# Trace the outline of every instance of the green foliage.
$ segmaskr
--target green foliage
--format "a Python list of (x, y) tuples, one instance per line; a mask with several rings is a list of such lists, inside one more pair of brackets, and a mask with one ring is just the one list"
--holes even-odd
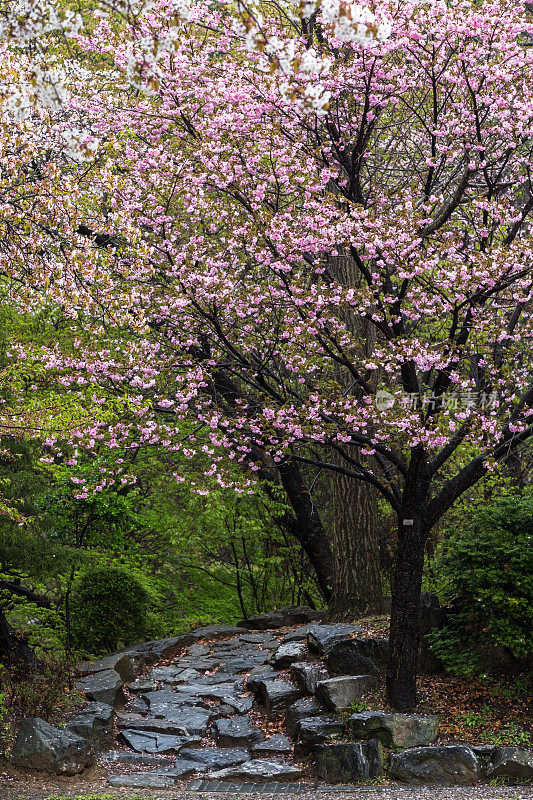
[(136, 578), (115, 567), (101, 567), (86, 572), (75, 585), (70, 606), (73, 638), (77, 646), (91, 652), (118, 649), (119, 643), (128, 644), (142, 639), (146, 631), (149, 600), (148, 592)]
[(449, 623), (443, 630), (431, 633), (428, 638), (432, 648), (449, 670), (459, 674), (473, 675), (476, 671), (477, 649), (500, 644), (519, 660), (533, 652), (533, 635), (530, 624), (533, 599), (533, 497), (515, 497), (501, 499), (490, 506), (478, 511), (470, 526), (453, 530), (445, 541), (435, 565), (448, 595), (445, 600), (453, 601), (453, 610), (449, 617)]

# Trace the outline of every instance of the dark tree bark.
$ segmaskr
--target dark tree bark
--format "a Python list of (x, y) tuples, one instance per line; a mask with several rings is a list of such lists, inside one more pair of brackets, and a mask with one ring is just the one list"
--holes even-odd
[(334, 551), (333, 590), (327, 616), (328, 621), (349, 621), (369, 613), (380, 613), (382, 609), (382, 600), (379, 545), (377, 530), (377, 491), (372, 487), (338, 473), (333, 476), (334, 524), (333, 547)]

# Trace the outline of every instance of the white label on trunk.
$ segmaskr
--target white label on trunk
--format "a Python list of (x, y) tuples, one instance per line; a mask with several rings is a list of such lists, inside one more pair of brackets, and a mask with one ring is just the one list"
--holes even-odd
[(403, 521), (403, 525), (406, 526), (411, 526), (414, 524), (414, 520), (412, 519), (404, 519)]

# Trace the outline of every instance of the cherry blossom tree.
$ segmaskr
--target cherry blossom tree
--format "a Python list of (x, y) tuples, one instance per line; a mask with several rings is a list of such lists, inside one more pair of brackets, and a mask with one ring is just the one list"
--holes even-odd
[[(129, 415), (115, 425), (97, 423), (79, 433), (89, 446), (97, 440), (195, 451), (197, 436), (179, 442), (174, 421), (193, 416), (211, 441), (201, 445), (213, 463), (208, 476), (224, 485), (227, 459), (247, 467), (249, 484), (264, 468), (283, 470), (295, 465), (339, 474), (377, 489), (398, 516), (398, 541), (393, 590), (387, 696), (394, 708), (408, 711), (415, 705), (420, 593), (427, 535), (455, 501), (532, 434), (533, 396), (530, 368), (532, 261), (530, 239), (533, 104), (529, 39), (533, 31), (521, 4), (490, 0), (477, 4), (390, 0), (374, 7), (372, 19), (348, 5), (303, 7), (301, 16), (279, 2), (234, 13), (232, 7), (197, 4), (170, 20), (167, 3), (153, 4), (131, 29), (103, 18), (78, 46), (104, 55), (110, 63), (70, 100), (71, 108), (102, 144), (92, 168), (73, 169), (55, 201), (71, 224), (60, 231), (61, 248), (48, 254), (52, 277), (44, 291), (51, 302), (70, 300), (67, 311), (93, 332), (74, 358), (48, 352), (47, 366), (63, 368), (65, 384), (84, 379), (127, 396)], [(132, 56), (138, 39), (164, 42), (154, 58)]]

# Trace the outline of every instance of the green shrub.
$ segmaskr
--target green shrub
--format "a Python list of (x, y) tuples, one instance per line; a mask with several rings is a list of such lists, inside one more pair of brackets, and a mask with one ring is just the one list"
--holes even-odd
[(119, 643), (128, 644), (139, 640), (145, 635), (149, 600), (148, 593), (141, 583), (121, 569), (110, 567), (101, 567), (85, 573), (74, 587), (70, 606), (72, 634), (75, 645), (89, 652), (109, 651), (117, 649)]
[(431, 633), (428, 637), (432, 650), (439, 656), (448, 670), (461, 674), (474, 674), (476, 667), (476, 650), (495, 645), (503, 646), (516, 660), (522, 661), (533, 652), (533, 635), (530, 624), (533, 602), (533, 497), (515, 497), (503, 499), (477, 513), (471, 525), (451, 532), (435, 565), (443, 585), (448, 585), (449, 597), (453, 602), (447, 625), (443, 630)]

